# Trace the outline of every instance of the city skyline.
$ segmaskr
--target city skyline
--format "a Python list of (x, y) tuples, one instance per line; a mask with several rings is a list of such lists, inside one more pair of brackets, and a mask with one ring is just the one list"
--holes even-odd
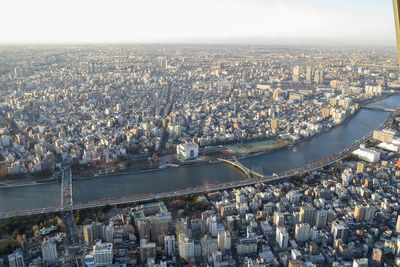
[(0, 4), (0, 8), (5, 11), (0, 20), (0, 25), (8, 25), (0, 30), (0, 44), (31, 43), (179, 43), (230, 43), (324, 45), (366, 45), (395, 46), (395, 34), (392, 5), (392, 1), (379, 1), (375, 0), (363, 1), (356, 0), (348, 1), (321, 1), (307, 0), (299, 1), (285, 0), (263, 1), (258, 0), (246, 1), (207, 0), (202, 2), (174, 0), (168, 1), (155, 0), (142, 2), (133, 2), (121, 1), (111, 4), (106, 1), (86, 1), (80, 4), (76, 1), (58, 2), (43, 0), (33, 2), (21, 0), (17, 1), (5, 1)]

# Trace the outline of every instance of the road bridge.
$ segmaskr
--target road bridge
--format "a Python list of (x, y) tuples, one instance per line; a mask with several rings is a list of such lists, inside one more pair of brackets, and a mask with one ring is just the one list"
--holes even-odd
[[(10, 217), (31, 215), (52, 212), (62, 212), (64, 215), (67, 210), (72, 214), (72, 211), (81, 209), (96, 208), (107, 205), (129, 204), (146, 202), (151, 201), (157, 201), (163, 199), (180, 197), (192, 194), (206, 193), (254, 185), (260, 183), (270, 183), (282, 181), (296, 176), (312, 172), (341, 160), (344, 156), (358, 148), (363, 143), (372, 138), (372, 133), (371, 133), (339, 152), (331, 155), (317, 162), (311, 163), (301, 168), (291, 170), (269, 176), (256, 176), (259, 178), (253, 178), (251, 174), (256, 174), (254, 171), (250, 172), (250, 170), (235, 159), (235, 162), (227, 160), (225, 162), (229, 163), (234, 162), (236, 167), (240, 168), (250, 174), (249, 179), (230, 183), (200, 186), (195, 188), (186, 188), (186, 189), (173, 192), (165, 192), (157, 194), (148, 194), (125, 196), (119, 198), (103, 199), (86, 203), (72, 203), (72, 185), (70, 194), (71, 200), (71, 205), (64, 205), (53, 207), (24, 210), (17, 210), (0, 213), (0, 219), (10, 218)], [(386, 121), (377, 128), (378, 131), (391, 126), (394, 118), (400, 115), (400, 105), (394, 112), (389, 115)], [(68, 203), (65, 199), (63, 203)], [(66, 181), (68, 178), (66, 175)]]
[(379, 106), (364, 106), (361, 108), (375, 111), (393, 112), (395, 112), (395, 109), (392, 109)]
[(61, 206), (72, 206), (73, 204), (72, 175), (71, 169), (70, 167), (66, 167), (62, 169), (61, 189), (61, 200), (60, 202)]
[(253, 170), (248, 168), (238, 161), (236, 157), (232, 157), (234, 158), (231, 160), (220, 158), (217, 159), (218, 161), (227, 163), (233, 166), (238, 168), (243, 171), (247, 178), (250, 179), (254, 177), (263, 178), (265, 178), (265, 176)]

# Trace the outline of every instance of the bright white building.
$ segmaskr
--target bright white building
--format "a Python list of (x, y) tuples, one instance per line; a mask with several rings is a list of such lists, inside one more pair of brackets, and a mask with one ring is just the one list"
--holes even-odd
[(212, 237), (216, 237), (217, 235), (217, 221), (215, 216), (212, 216), (207, 219), (209, 232), (210, 233)]
[(104, 266), (108, 264), (112, 264), (113, 260), (113, 244), (111, 243), (97, 243), (97, 244), (93, 246), (93, 250), (94, 260), (95, 266)]
[(12, 254), (8, 255), (9, 266), (12, 267), (23, 267), (25, 266), (23, 256), (21, 252), (19, 251), (17, 251)]
[(361, 159), (366, 161), (374, 163), (378, 161), (380, 158), (380, 153), (371, 149), (370, 149), (360, 146), (360, 148), (354, 151), (353, 154), (357, 156)]
[(179, 253), (180, 257), (184, 259), (189, 261), (193, 258), (194, 258), (194, 241), (185, 236), (182, 238), (180, 234), (179, 243)]
[(344, 170), (341, 176), (342, 180), (342, 185), (345, 186), (349, 186), (350, 183), (353, 177), (353, 174), (350, 168), (348, 168)]
[(368, 258), (362, 258), (358, 259), (354, 259), (353, 262), (353, 267), (366, 267), (370, 266), (368, 264)]
[(287, 248), (288, 246), (288, 237), (289, 239), (288, 233), (284, 227), (277, 227), (276, 232), (276, 241), (280, 247), (281, 248)]
[(400, 145), (395, 144), (391, 143), (381, 142), (383, 143), (378, 144), (378, 147), (389, 151), (395, 152), (399, 152), (400, 150)]
[(199, 147), (196, 143), (190, 142), (186, 142), (188, 143), (185, 143), (177, 145), (177, 154), (181, 156), (185, 159), (194, 159), (198, 158)]
[(164, 236), (165, 253), (169, 256), (171, 256), (175, 254), (175, 237), (172, 235), (167, 235), (169, 236)]

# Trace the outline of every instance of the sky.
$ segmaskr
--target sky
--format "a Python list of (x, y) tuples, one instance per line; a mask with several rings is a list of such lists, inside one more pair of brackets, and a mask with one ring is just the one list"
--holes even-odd
[(0, 0), (0, 43), (173, 43), (177, 42), (192, 43), (254, 43), (323, 44), (365, 44), (389, 46), (395, 46), (395, 33), (392, 0)]

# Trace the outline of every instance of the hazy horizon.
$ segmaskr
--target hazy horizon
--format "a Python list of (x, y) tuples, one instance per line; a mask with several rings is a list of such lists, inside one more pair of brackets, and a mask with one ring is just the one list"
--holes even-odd
[(34, 44), (126, 44), (149, 43), (204, 44), (241, 44), (274, 45), (325, 46), (395, 46), (395, 32), (392, 5), (392, 1), (372, 0), (298, 0), (272, 0), (268, 1), (256, 0), (209, 0), (197, 1), (171, 0), (127, 1), (123, 0), (111, 1), (99, 1), (89, 0), (81, 3), (77, 0), (63, 1), (40, 0), (36, 1), (20, 0), (5, 0), (0, 3), (0, 7), (4, 12), (0, 19), (0, 25), (8, 25), (0, 29), (0, 45)]

